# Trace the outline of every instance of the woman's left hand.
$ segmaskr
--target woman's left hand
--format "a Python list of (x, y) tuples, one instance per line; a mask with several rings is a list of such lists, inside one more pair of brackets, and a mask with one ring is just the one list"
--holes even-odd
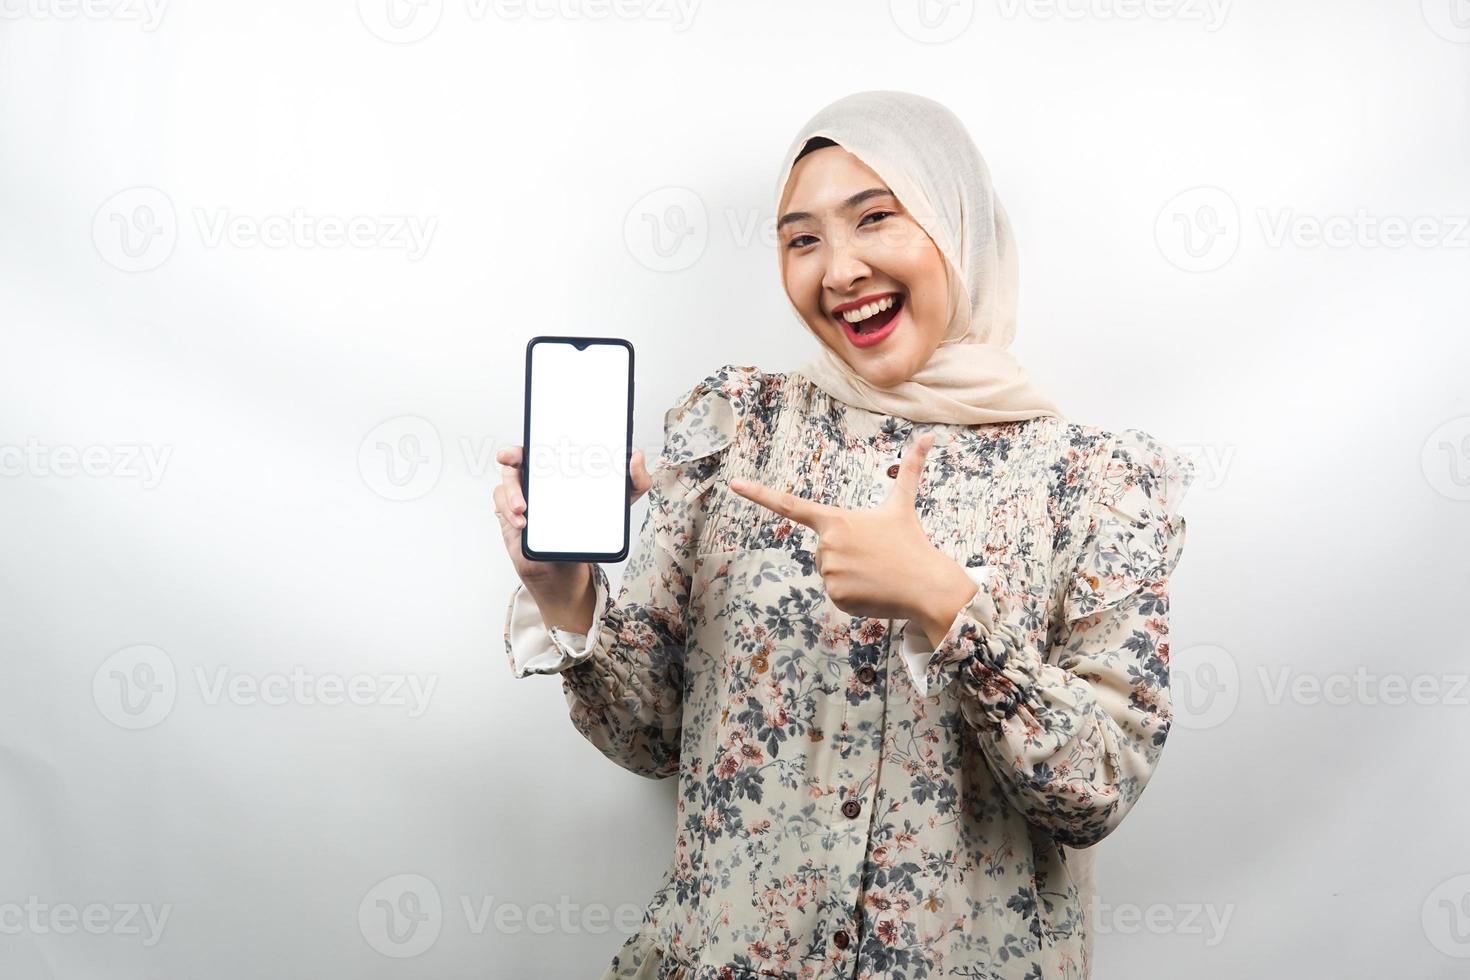
[(843, 612), (861, 617), (914, 620), (929, 634), (941, 624), (946, 630), (962, 606), (974, 595), (975, 585), (959, 564), (933, 546), (921, 524), (914, 504), (920, 477), (934, 436), (925, 432), (916, 439), (910, 452), (903, 457), (893, 490), (879, 507), (855, 510), (815, 502), (747, 480), (730, 480), (730, 489), (778, 514), (813, 529), (819, 537), (814, 559), (829, 597)]

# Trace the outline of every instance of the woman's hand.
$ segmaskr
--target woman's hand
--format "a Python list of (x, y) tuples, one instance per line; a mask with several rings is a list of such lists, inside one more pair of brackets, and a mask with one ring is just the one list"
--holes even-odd
[[(493, 492), (495, 511), (501, 527), (504, 544), (520, 580), (529, 586), (534, 584), (533, 594), (540, 603), (543, 597), (572, 596), (591, 580), (586, 562), (533, 561), (525, 557), (522, 547), (522, 531), (526, 522), (527, 505), (521, 489), (522, 445), (504, 447), (496, 453), (496, 459), (502, 466), (502, 481)], [(635, 449), (630, 459), (630, 472), (633, 488), (629, 498), (630, 504), (636, 501), (652, 487), (652, 478), (646, 469), (642, 449)]]
[(852, 510), (803, 499), (749, 480), (730, 480), (730, 489), (774, 512), (813, 529), (819, 536), (814, 558), (829, 597), (843, 612), (862, 617), (911, 620), (923, 628), (936, 648), (961, 609), (975, 593), (975, 585), (959, 564), (933, 546), (922, 526), (914, 505), (918, 484), (934, 436), (923, 433), (902, 460), (895, 486), (887, 499), (877, 508)]

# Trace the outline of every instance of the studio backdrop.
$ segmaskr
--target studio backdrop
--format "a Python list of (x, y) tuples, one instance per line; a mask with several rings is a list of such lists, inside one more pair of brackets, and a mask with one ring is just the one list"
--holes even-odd
[(782, 152), (814, 110), (851, 91), (898, 88), (940, 100), (963, 119), (989, 163), (1021, 256), (1018, 358), (1072, 418), (1114, 431), (1138, 426), (1191, 456), (1187, 546), (1171, 585), (1173, 727), (1157, 773), (1123, 824), (1097, 846), (1097, 978), (1463, 977), (1470, 968), (1470, 692), (1462, 600), (1470, 584), (1470, 273), (1470, 17), (1453, 0), (1253, 0), (873, 2), (330, 0), (213, 4), (190, 0), (5, 0), (0, 12), (0, 834), (0, 976), (7, 978), (595, 978), (637, 923), (672, 854), (675, 787), (615, 767), (574, 730), (556, 677), (512, 678), (503, 633), (515, 578), (493, 512), (497, 449), (520, 443), (525, 341), (539, 333), (626, 337), (637, 349), (634, 443), (656, 461), (665, 410), (723, 364), (792, 371), (817, 350), (781, 292), (771, 202)]

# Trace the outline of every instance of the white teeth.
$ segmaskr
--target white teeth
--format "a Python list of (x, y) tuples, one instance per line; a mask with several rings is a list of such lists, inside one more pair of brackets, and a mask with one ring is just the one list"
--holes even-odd
[(849, 324), (855, 324), (893, 307), (897, 301), (897, 296), (888, 296), (875, 303), (866, 304), (861, 308), (845, 311), (841, 315)]

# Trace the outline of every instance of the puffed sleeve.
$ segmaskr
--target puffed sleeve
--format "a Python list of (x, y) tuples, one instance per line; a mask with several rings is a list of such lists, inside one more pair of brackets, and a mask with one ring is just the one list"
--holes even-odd
[(975, 730), (979, 748), (1010, 802), (1034, 825), (1074, 848), (1088, 847), (1112, 833), (1140, 796), (1158, 762), (1172, 719), (1169, 685), (1168, 580), (1182, 553), (1186, 524), (1178, 508), (1194, 474), (1190, 459), (1138, 429), (1116, 433), (1089, 507), (1079, 557), (1061, 589), (1060, 624), (1044, 655), (1029, 640), (1025, 624), (1038, 621), (1040, 599), (996, 576), (961, 611), (929, 661), (927, 671), (931, 693), (946, 683), (958, 683), (961, 712)]
[(758, 393), (761, 373), (755, 368), (727, 364), (680, 396), (664, 416), (664, 446), (651, 475), (647, 515), (630, 552), (616, 598), (601, 564), (591, 563), (596, 594), (593, 623), (586, 635), (546, 626), (528, 591), (517, 582), (507, 612), (504, 640), (513, 675), (560, 674), (574, 727), (618, 765), (650, 778), (664, 778), (678, 773), (688, 596), (695, 548), (704, 519), (709, 490), (736, 435), (737, 423)]

